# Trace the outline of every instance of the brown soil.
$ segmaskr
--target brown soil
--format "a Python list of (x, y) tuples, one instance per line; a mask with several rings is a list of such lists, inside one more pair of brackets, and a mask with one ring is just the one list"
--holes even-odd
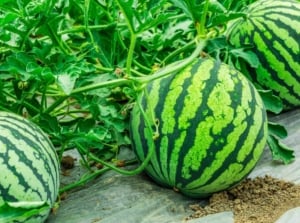
[(190, 208), (195, 212), (186, 219), (189, 219), (202, 217), (206, 215), (226, 211), (233, 211), (235, 223), (274, 223), (283, 213), (292, 208), (300, 206), (300, 185), (296, 185), (292, 183), (273, 178), (269, 176), (259, 177), (252, 179), (247, 179), (233, 189), (217, 193), (211, 196), (207, 205), (203, 206), (196, 204), (191, 205)]

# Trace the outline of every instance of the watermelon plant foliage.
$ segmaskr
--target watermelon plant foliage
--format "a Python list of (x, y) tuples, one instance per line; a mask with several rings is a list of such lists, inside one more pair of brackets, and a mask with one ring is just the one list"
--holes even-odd
[[(194, 1), (164, 0), (160, 1), (152, 0), (110, 0), (106, 1), (96, 0), (48, 0), (34, 1), (21, 0), (17, 1), (5, 0), (0, 3), (0, 110), (17, 113), (29, 119), (38, 125), (47, 133), (54, 144), (60, 157), (68, 150), (76, 148), (81, 155), (83, 164), (92, 171), (77, 182), (61, 189), (61, 192), (79, 186), (112, 168), (121, 171), (116, 165), (119, 151), (125, 146), (129, 146), (131, 142), (128, 135), (129, 115), (137, 96), (151, 80), (160, 78), (181, 70), (201, 54), (205, 54), (225, 62), (232, 66), (239, 68), (239, 60), (244, 60), (252, 66), (258, 66), (259, 61), (256, 56), (247, 51), (247, 46), (240, 48), (234, 48), (227, 43), (224, 33), (228, 22), (246, 15), (241, 9), (253, 1), (247, 0), (237, 1), (233, 0), (213, 1), (206, 0)], [(279, 142), (277, 131), (272, 131), (271, 150), (280, 151), (275, 158), (288, 163), (294, 159), (292, 151), (286, 153), (287, 148)], [(269, 92), (261, 92), (268, 109), (279, 114), (282, 108), (278, 99)], [(92, 163), (96, 161), (109, 166), (99, 170), (93, 169)], [(127, 172), (123, 174), (133, 174), (137, 172)], [(133, 162), (125, 161), (125, 165)]]

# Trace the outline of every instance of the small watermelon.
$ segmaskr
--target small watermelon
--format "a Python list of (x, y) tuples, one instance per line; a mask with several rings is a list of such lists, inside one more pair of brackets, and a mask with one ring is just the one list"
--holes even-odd
[(265, 109), (262, 101), (254, 86), (242, 74), (219, 61), (207, 58), (199, 59), (181, 71), (160, 79), (150, 82), (144, 91), (137, 100), (145, 112), (147, 118), (150, 122), (155, 136), (150, 135), (143, 113), (137, 103), (134, 107), (131, 114), (130, 131), (134, 151), (141, 162), (145, 159), (153, 142), (155, 152), (145, 170), (158, 184), (172, 188), (190, 197), (206, 197), (214, 193), (234, 186), (246, 177), (255, 166), (261, 155), (266, 144), (267, 132), (267, 118)]
[(57, 198), (59, 187), (59, 161), (55, 150), (52, 144), (40, 128), (26, 119), (18, 115), (6, 112), (0, 112), (0, 168), (1, 172), (0, 179), (0, 222), (10, 223), (15, 222), (37, 223), (44, 222), (47, 217)]

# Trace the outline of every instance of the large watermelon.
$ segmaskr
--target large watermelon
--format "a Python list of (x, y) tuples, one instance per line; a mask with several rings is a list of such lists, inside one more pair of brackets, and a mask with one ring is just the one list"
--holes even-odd
[(264, 89), (270, 89), (282, 99), (285, 109), (294, 108), (300, 106), (300, 2), (292, 0), (260, 0), (249, 5), (245, 10), (247, 14), (246, 18), (241, 18), (234, 21), (229, 25), (227, 34), (229, 42), (236, 47), (242, 47), (252, 45), (251, 51), (257, 55), (261, 65), (256, 69), (248, 67), (243, 71), (254, 83)]
[(55, 149), (45, 134), (37, 126), (25, 119), (17, 115), (6, 112), (0, 112), (0, 203), (0, 222), (10, 223), (11, 222), (18, 222), (35, 223), (44, 222), (47, 217), (57, 198), (59, 186), (59, 161)]
[(137, 100), (139, 101), (150, 123), (154, 133), (159, 133), (155, 136), (149, 135), (146, 122), (137, 103), (132, 112), (130, 126), (133, 148), (139, 160), (143, 161), (149, 152), (153, 138), (155, 152), (145, 170), (155, 181), (164, 186), (173, 188), (191, 197), (205, 197), (215, 192), (234, 186), (247, 176), (254, 167), (259, 159), (265, 146), (267, 134), (267, 116), (261, 98), (254, 87), (242, 74), (226, 65), (212, 59), (199, 59), (180, 72), (151, 82)]

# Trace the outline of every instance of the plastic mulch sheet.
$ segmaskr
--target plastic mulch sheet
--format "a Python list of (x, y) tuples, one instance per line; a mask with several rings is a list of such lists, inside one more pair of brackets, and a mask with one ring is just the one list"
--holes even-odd
[[(150, 223), (154, 222), (165, 223), (177, 223), (181, 222), (194, 223), (229, 223), (234, 222), (234, 213), (230, 211), (221, 212), (197, 218), (187, 219), (194, 212), (190, 207), (191, 204), (200, 203), (203, 201), (188, 198), (169, 189), (158, 186), (149, 179), (144, 173), (136, 176), (123, 176), (112, 171), (108, 172), (86, 185), (68, 193), (65, 200), (62, 201), (56, 213), (49, 216), (47, 223), (95, 223), (99, 222), (104, 223)], [(272, 120), (285, 125), (289, 134), (288, 138), (281, 141), (293, 149), (296, 157), (294, 162), (288, 165), (284, 165), (280, 163), (272, 161), (270, 150), (266, 148), (262, 158), (249, 177), (253, 178), (267, 175), (297, 184), (300, 184), (300, 109), (291, 111), (272, 118)], [(292, 223), (299, 222), (300, 216), (300, 207), (293, 207), (277, 218), (276, 223)], [(62, 176), (63, 183), (77, 179), (83, 171), (78, 162), (77, 165), (71, 171), (69, 176)], [(131, 151), (124, 150), (125, 156), (132, 156)]]

